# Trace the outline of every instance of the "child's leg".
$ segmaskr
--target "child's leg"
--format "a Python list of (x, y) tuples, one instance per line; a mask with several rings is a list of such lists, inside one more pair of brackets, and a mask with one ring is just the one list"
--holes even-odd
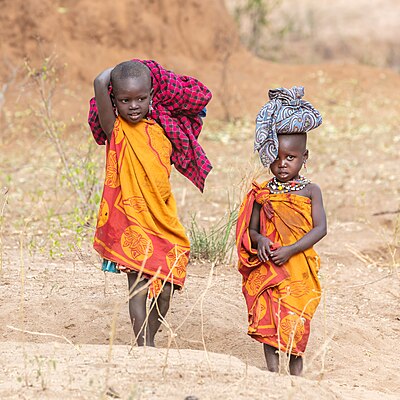
[(303, 368), (303, 360), (301, 356), (297, 356), (291, 355), (290, 357), (289, 366), (290, 374), (293, 375), (297, 375), (297, 376), (301, 375)]
[(150, 307), (151, 309), (149, 317), (149, 335), (150, 345), (154, 347), (154, 338), (161, 324), (160, 315), (163, 319), (166, 315), (169, 308), (173, 293), (173, 288), (170, 283), (166, 282), (162, 290), (159, 294), (157, 298), (153, 300)]
[(275, 348), (269, 345), (265, 344), (263, 344), (265, 357), (267, 365), (268, 370), (271, 372), (279, 372), (279, 357), (278, 350)]
[[(136, 340), (138, 346), (150, 345), (147, 310), (146, 306), (147, 302), (147, 288), (140, 290), (147, 282), (147, 280), (137, 280), (138, 275), (134, 272), (127, 273), (129, 290), (129, 312)], [(138, 292), (133, 297), (131, 296), (134, 292)]]

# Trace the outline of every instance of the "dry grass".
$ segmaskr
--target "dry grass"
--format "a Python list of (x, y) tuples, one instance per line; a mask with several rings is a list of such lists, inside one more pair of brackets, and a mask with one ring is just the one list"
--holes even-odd
[[(13, 386), (19, 390), (39, 390), (39, 396), (57, 388), (58, 370), (69, 383), (62, 382), (65, 394), (78, 393), (83, 398), (109, 398), (114, 391), (123, 398), (151, 398), (152, 394), (143, 393), (128, 380), (133, 376), (138, 377), (138, 386), (146, 388), (148, 377), (153, 370), (161, 373), (157, 376), (163, 384), (190, 382), (193, 388), (200, 382), (214, 384), (228, 399), (232, 389), (254, 398), (251, 381), (256, 377), (271, 387), (286, 386), (287, 358), (284, 354), (281, 380), (270, 379), (269, 375), (235, 359), (219, 358), (214, 352), (229, 352), (263, 367), (261, 348), (247, 347), (246, 339), (239, 341), (237, 332), (246, 332), (245, 321), (236, 331), (225, 325), (234, 325), (229, 313), (245, 314), (244, 303), (236, 309), (227, 308), (229, 301), (240, 296), (240, 283), (233, 292), (230, 281), (233, 274), (222, 267), (224, 255), (202, 264), (189, 278), (199, 286), (190, 288), (197, 296), (184, 298), (181, 302), (190, 301), (189, 307), (179, 307), (179, 319), (171, 313), (162, 321), (165, 350), (160, 350), (161, 362), (149, 348), (143, 357), (139, 349), (120, 347), (121, 340), (127, 342), (128, 334), (121, 335), (121, 312), (128, 320), (128, 315), (122, 309), (135, 291), (122, 296), (111, 297), (107, 279), (98, 288), (111, 303), (108, 316), (97, 304), (95, 311), (108, 320), (108, 342), (103, 336), (101, 349), (85, 347), (83, 343), (92, 342), (87, 338), (73, 339), (68, 328), (57, 331), (44, 325), (35, 330), (26, 325), (34, 296), (44, 288), (54, 287), (38, 306), (50, 310), (54, 302), (61, 301), (57, 289), (64, 279), (74, 282), (76, 271), (69, 275), (56, 270), (71, 260), (99, 280), (99, 263), (90, 249), (93, 226), (82, 220), (59, 226), (76, 214), (74, 201), (78, 196), (69, 179), (62, 179), (66, 166), (65, 162), (59, 163), (60, 145), (66, 144), (61, 150), (67, 162), (89, 152), (91, 147), (62, 136), (53, 140), (37, 130), (20, 136), (14, 148), (8, 148), (6, 143), (1, 143), (0, 160), (0, 178), (11, 190), (0, 197), (0, 266), (4, 283), (4, 269), (9, 276), (12, 263), (18, 260), (19, 283), (14, 286), (18, 295), (18, 323), (7, 323), (7, 329), (16, 333), (23, 346), (23, 371), (18, 375), (15, 371), (10, 375), (22, 378)], [(374, 291), (378, 282), (383, 287), (399, 276), (399, 218), (377, 213), (396, 210), (399, 206), (392, 201), (400, 195), (393, 167), (397, 165), (399, 136), (392, 114), (378, 124), (366, 124), (362, 105), (355, 100), (351, 103), (330, 108), (325, 103), (326, 122), (317, 133), (309, 135), (310, 162), (309, 175), (322, 186), (331, 232), (343, 247), (338, 250), (337, 245), (323, 245), (321, 253), (324, 290), (320, 307), (320, 339), (306, 363), (306, 374), (316, 379), (307, 383), (320, 395), (314, 383), (333, 375), (330, 356), (342, 327), (335, 324), (334, 316), (345, 315), (343, 310), (334, 313), (341, 296), (351, 302), (346, 291)], [(204, 136), (211, 157), (217, 160), (224, 145), (224, 161), (215, 165), (215, 175), (208, 178), (211, 195), (202, 197), (187, 183), (182, 184), (186, 207), (181, 207), (182, 219), (187, 221), (198, 212), (198, 230), (205, 230), (205, 238), (210, 239), (209, 229), (225, 240), (219, 248), (227, 249), (234, 222), (233, 213), (221, 230), (214, 228), (219, 220), (223, 220), (231, 204), (239, 204), (253, 179), (264, 179), (253, 157), (243, 155), (243, 148), (252, 149), (252, 122), (236, 121), (228, 124), (211, 123)], [(81, 364), (72, 364), (55, 351), (50, 355), (39, 346), (32, 346), (30, 342), (55, 340), (66, 345), (62, 349), (76, 356)], [(97, 181), (102, 179), (102, 150), (97, 150), (93, 172)], [(83, 388), (76, 389), (77, 378), (74, 368), (81, 372), (90, 371), (92, 382), (83, 380)], [(31, 115), (18, 115), (11, 127), (28, 126)], [(83, 133), (74, 123), (65, 127), (74, 139)], [(186, 364), (187, 353), (183, 349), (188, 348), (203, 350)], [(232, 341), (224, 347), (215, 345), (217, 333)], [(360, 243), (382, 229), (373, 249), (369, 247), (371, 241)], [(381, 193), (384, 182), (390, 182), (377, 202), (370, 200), (371, 193)], [(78, 296), (92, 289), (91, 281), (76, 290)], [(354, 276), (354, 280), (345, 284), (336, 275)], [(49, 269), (50, 255), (56, 258), (57, 268)], [(213, 209), (213, 219), (204, 220), (204, 212)], [(41, 269), (36, 282), (31, 276), (36, 267)], [(82, 228), (80, 242), (76, 240), (76, 227)], [(115, 387), (117, 372), (124, 386)], [(191, 332), (196, 326), (200, 333), (192, 339)], [(102, 299), (95, 297), (88, 300), (100, 305)], [(60, 359), (55, 370), (51, 365), (54, 359)], [(368, 227), (373, 227), (374, 231), (361, 235)], [(226, 376), (221, 373), (221, 364), (228, 371)], [(224, 326), (218, 325), (216, 321), (225, 320)], [(337, 93), (333, 91), (326, 97), (335, 97)], [(45, 256), (39, 267), (34, 265)], [(185, 393), (190, 393), (190, 387), (185, 386)], [(226, 192), (232, 193), (228, 203)], [(211, 243), (206, 241), (205, 248), (209, 249)], [(219, 380), (226, 386), (219, 389)], [(226, 290), (229, 300), (222, 297)], [(97, 211), (94, 201), (91, 211)], [(131, 357), (124, 365), (128, 353)], [(219, 311), (218, 318), (211, 319)], [(26, 146), (34, 141), (35, 146)]]

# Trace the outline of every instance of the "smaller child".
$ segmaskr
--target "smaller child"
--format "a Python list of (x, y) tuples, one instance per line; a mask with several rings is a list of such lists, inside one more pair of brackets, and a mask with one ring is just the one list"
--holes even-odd
[(321, 298), (321, 289), (317, 274), (320, 264), (319, 258), (312, 246), (327, 234), (327, 226), (321, 191), (319, 186), (299, 174), (308, 157), (308, 151), (306, 147), (307, 132), (321, 124), (322, 120), (320, 114), (307, 102), (301, 99), (304, 93), (303, 87), (283, 88), (268, 91), (270, 100), (262, 109), (257, 118), (255, 149), (259, 151), (261, 161), (265, 167), (269, 167), (274, 177), (270, 180), (261, 184), (253, 182), (252, 189), (247, 195), (240, 209), (237, 227), (237, 246), (239, 257), (239, 270), (243, 277), (243, 293), (247, 302), (249, 326), (248, 334), (263, 344), (268, 371), (279, 372), (279, 350), (289, 354), (289, 372), (294, 375), (300, 375), (303, 367), (302, 356), (306, 347), (310, 331), (310, 322)]

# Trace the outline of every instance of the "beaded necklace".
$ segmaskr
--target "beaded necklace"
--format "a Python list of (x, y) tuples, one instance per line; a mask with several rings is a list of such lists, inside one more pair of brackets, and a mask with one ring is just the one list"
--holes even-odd
[(298, 191), (302, 189), (310, 183), (311, 181), (303, 176), (299, 176), (299, 178), (297, 179), (286, 182), (281, 182), (276, 179), (276, 177), (274, 177), (269, 181), (267, 185), (270, 190), (270, 192), (275, 194), (280, 193), (287, 193), (293, 191)]

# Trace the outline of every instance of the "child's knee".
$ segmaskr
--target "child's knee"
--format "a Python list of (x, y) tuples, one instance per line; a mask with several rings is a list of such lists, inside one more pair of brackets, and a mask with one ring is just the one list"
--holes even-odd
[(158, 300), (160, 302), (166, 303), (167, 302), (169, 303), (171, 298), (173, 289), (171, 284), (167, 282), (164, 286), (162, 290), (159, 295)]

